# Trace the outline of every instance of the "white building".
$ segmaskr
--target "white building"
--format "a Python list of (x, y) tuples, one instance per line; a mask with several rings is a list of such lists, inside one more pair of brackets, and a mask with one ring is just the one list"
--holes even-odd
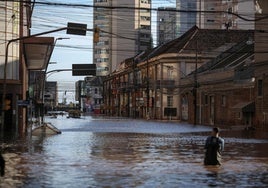
[(93, 45), (94, 50), (93, 55), (93, 61), (97, 66), (97, 76), (103, 76), (107, 75), (116, 69), (120, 62), (130, 57), (134, 56), (140, 52), (146, 50), (152, 46), (151, 32), (151, 0), (135, 0), (131, 1), (119, 0), (94, 0), (94, 27), (99, 27), (101, 31), (100, 34), (99, 42)]
[[(255, 14), (255, 6), (253, 0), (249, 1), (229, 0), (204, 0), (202, 1), (197, 1), (197, 11), (198, 9), (197, 19), (198, 27), (206, 29), (254, 29), (254, 21), (250, 21), (240, 18), (236, 15), (242, 16), (242, 17), (250, 20), (254, 20)], [(210, 10), (213, 13), (209, 13)]]

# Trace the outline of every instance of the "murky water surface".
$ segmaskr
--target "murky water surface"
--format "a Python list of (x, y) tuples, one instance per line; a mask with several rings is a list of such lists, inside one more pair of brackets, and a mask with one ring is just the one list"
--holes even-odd
[(62, 116), (55, 119), (46, 118), (62, 131), (61, 135), (48, 136), (34, 136), (15, 140), (3, 139), (1, 145), (2, 151), (7, 164), (6, 175), (0, 178), (0, 187), (57, 187), (71, 188), (76, 187), (82, 188), (87, 187), (268, 187), (268, 133), (237, 131), (225, 131), (221, 133), (226, 142), (223, 157), (223, 165), (219, 167), (207, 167), (203, 166), (204, 146), (204, 141), (209, 134), (210, 128), (201, 126), (194, 126), (186, 124), (170, 123), (135, 120), (109, 119), (102, 118), (98, 119), (87, 117), (80, 119), (68, 119)]

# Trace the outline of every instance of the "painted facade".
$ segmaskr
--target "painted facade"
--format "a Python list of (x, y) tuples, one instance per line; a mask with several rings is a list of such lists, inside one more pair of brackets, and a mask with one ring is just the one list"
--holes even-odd
[(250, 126), (254, 124), (254, 115), (255, 111), (254, 96), (255, 86), (253, 61), (254, 63), (254, 45), (247, 40), (254, 38), (254, 31), (232, 30), (210, 30), (193, 27), (181, 37), (157, 47), (151, 51), (145, 52), (122, 62), (120, 68), (104, 80), (104, 110), (107, 115), (114, 115), (128, 117), (152, 119), (187, 121), (194, 124), (223, 125), (231, 125), (244, 124)]

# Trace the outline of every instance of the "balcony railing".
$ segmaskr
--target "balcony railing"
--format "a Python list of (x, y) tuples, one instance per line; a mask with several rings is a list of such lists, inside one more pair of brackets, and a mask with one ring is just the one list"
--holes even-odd
[(158, 89), (165, 88), (172, 89), (170, 88), (175, 88), (175, 80), (157, 80), (156, 83), (156, 88)]

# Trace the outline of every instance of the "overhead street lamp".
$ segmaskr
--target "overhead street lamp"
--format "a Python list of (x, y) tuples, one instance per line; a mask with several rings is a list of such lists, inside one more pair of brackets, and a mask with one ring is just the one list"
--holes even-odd
[[(48, 34), (61, 31), (63, 30), (67, 30), (67, 34), (82, 35), (86, 35), (86, 31), (93, 31), (93, 29), (87, 29), (87, 25), (85, 24), (72, 23), (68, 23), (68, 26), (66, 27), (60, 28), (53, 30), (48, 31), (35, 34), (28, 36), (21, 37), (9, 40), (7, 43), (6, 47), (5, 56), (4, 72), (3, 79), (3, 85), (2, 104), (2, 118), (1, 127), (1, 131), (2, 133), (4, 128), (5, 112), (5, 108), (6, 104), (4, 102), (6, 97), (7, 87), (7, 72), (8, 54), (9, 46), (12, 42), (21, 41), (27, 39), (33, 38), (39, 36)], [(63, 39), (62, 37), (61, 39)]]
[[(45, 75), (42, 82), (43, 87), (42, 88), (41, 95), (42, 99), (42, 103), (44, 103), (44, 97), (46, 85), (47, 78), (46, 73), (47, 75), (46, 71), (47, 73), (48, 64), (49, 64), (51, 63), (47, 63), (45, 70)], [(58, 40), (70, 39), (71, 38), (63, 37), (59, 37), (58, 39), (57, 37), (53, 45), (51, 55), (55, 47)], [(44, 108), (43, 110), (43, 114), (42, 112), (41, 116), (42, 124), (44, 121)], [(50, 57), (49, 58), (50, 60)]]

